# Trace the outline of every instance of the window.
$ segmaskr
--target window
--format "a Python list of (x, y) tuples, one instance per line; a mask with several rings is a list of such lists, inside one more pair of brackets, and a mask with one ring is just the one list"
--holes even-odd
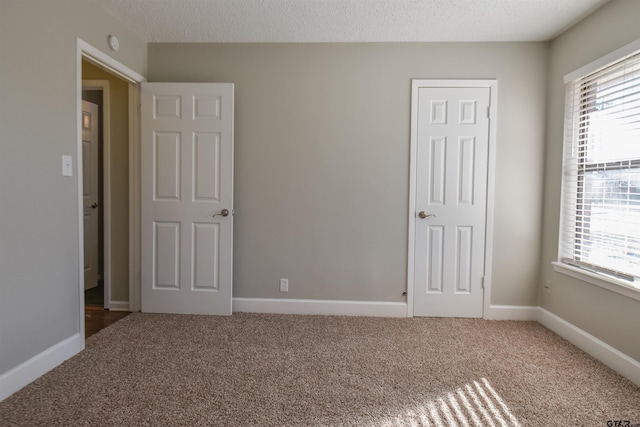
[(640, 290), (640, 51), (632, 55), (567, 83), (566, 98), (562, 202), (560, 241), (560, 262), (611, 278), (618, 282)]

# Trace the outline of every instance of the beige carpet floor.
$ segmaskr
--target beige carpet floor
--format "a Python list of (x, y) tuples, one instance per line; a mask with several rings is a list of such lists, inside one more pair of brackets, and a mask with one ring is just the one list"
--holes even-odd
[(505, 426), (607, 426), (608, 421), (623, 420), (640, 425), (640, 388), (535, 322), (495, 321), (464, 319), (396, 319), (316, 316), (238, 314), (228, 317), (142, 314), (134, 313), (88, 339), (86, 350), (0, 403), (0, 426)]

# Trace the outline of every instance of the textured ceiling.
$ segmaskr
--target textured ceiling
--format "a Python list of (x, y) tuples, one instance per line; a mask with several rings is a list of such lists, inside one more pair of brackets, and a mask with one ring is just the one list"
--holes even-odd
[(544, 41), (550, 39), (608, 1), (604, 0), (93, 0), (149, 42), (344, 42), (443, 41)]

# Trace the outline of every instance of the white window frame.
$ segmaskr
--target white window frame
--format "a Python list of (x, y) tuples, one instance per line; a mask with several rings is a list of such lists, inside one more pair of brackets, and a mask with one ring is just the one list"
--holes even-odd
[[(585, 282), (626, 296), (633, 299), (640, 301), (640, 290), (623, 280), (595, 271), (591, 271), (574, 265), (570, 265), (562, 261), (561, 256), (562, 235), (559, 236), (558, 260), (552, 263), (554, 270), (559, 273), (578, 279)], [(637, 40), (571, 73), (567, 74), (564, 78), (564, 83), (567, 84), (587, 76), (612, 64), (640, 52), (640, 40)]]

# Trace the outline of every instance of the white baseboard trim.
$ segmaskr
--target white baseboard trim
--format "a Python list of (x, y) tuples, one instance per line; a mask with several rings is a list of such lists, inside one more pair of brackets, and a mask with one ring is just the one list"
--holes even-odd
[(84, 341), (79, 334), (76, 334), (58, 343), (12, 369), (0, 375), (0, 402), (44, 374), (51, 370), (84, 349)]
[(238, 298), (232, 300), (233, 308), (233, 312), (243, 312), (285, 314), (330, 315), (359, 316), (386, 317), (407, 317), (407, 304), (403, 302), (350, 301), (340, 300), (283, 299), (259, 298)]
[(484, 313), (484, 318), (488, 320), (510, 320), (533, 321), (538, 319), (538, 306), (521, 306), (499, 305), (490, 305), (489, 309)]
[(640, 387), (640, 362), (637, 361), (590, 334), (549, 311), (541, 307), (538, 307), (538, 322), (578, 347), (625, 377)]
[(129, 301), (110, 301), (109, 304), (109, 310), (112, 311), (130, 311), (130, 308)]

